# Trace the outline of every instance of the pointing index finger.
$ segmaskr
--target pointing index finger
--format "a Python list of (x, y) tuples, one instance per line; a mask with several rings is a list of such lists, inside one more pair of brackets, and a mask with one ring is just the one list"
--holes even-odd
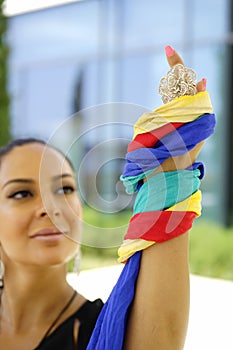
[(168, 63), (170, 67), (172, 67), (177, 64), (182, 64), (184, 65), (183, 61), (176, 51), (170, 46), (169, 45), (165, 47), (165, 50)]

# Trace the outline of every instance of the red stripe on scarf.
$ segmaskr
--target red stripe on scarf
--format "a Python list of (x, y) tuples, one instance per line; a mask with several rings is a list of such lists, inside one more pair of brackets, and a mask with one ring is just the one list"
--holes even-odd
[(134, 140), (129, 143), (128, 147), (127, 152), (130, 152), (143, 147), (154, 147), (155, 144), (163, 137), (177, 129), (183, 125), (185, 123), (181, 123), (175, 122), (177, 123), (169, 123), (161, 127), (145, 133), (139, 134), (136, 136)]
[(124, 239), (141, 239), (153, 241), (160, 243), (169, 240), (178, 236), (184, 233), (189, 230), (192, 226), (193, 221), (196, 217), (196, 213), (192, 212), (172, 211), (155, 211), (153, 212), (144, 212), (136, 214), (131, 218), (127, 232)]

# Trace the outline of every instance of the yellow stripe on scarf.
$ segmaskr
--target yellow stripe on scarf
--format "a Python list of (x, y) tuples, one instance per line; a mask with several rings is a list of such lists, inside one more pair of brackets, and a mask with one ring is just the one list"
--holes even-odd
[(125, 239), (122, 244), (119, 248), (118, 250), (118, 254), (119, 258), (118, 257), (118, 262), (124, 262), (129, 258), (135, 253), (138, 251), (145, 249), (152, 245), (156, 243), (157, 242), (152, 241), (148, 241), (141, 239), (135, 239), (133, 240), (129, 239)]
[(201, 215), (201, 211), (202, 207), (201, 205), (202, 195), (200, 190), (198, 190), (192, 195), (183, 201), (181, 202), (176, 203), (175, 205), (165, 210), (168, 211), (175, 211), (192, 212), (196, 213), (198, 217)]
[(151, 131), (164, 125), (168, 123), (181, 122), (190, 122), (196, 119), (202, 115), (208, 113), (212, 113), (213, 109), (209, 95), (207, 91), (203, 91), (205, 92), (200, 92), (192, 96), (187, 96), (187, 95), (176, 98), (170, 102), (161, 106), (150, 113), (144, 113), (138, 120), (135, 124), (134, 129), (134, 138), (139, 134)]

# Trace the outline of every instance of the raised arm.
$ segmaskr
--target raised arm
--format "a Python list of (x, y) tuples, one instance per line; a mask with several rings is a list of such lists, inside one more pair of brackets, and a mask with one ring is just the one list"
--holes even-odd
[(205, 89), (205, 79), (196, 84), (193, 80), (195, 72), (185, 67), (180, 57), (171, 47), (166, 47), (167, 61), (171, 68), (166, 78), (160, 82), (160, 91), (164, 104), (151, 113), (146, 113), (134, 124), (134, 136), (128, 147), (124, 171), (121, 177), (128, 193), (137, 192), (132, 217), (119, 252), (119, 261), (126, 263), (121, 274), (99, 317), (87, 350), (182, 350), (185, 342), (189, 312), (189, 275), (188, 252), (188, 232), (194, 219), (201, 214), (201, 201), (200, 180), (203, 175), (203, 165), (195, 161), (205, 140), (214, 132), (215, 118), (209, 96)]
[[(136, 285), (135, 297), (130, 311), (125, 338), (124, 350), (136, 350), (181, 350), (184, 346), (186, 336), (189, 314), (189, 298), (190, 292), (189, 288), (188, 231), (186, 233), (162, 243), (152, 245), (142, 251), (140, 270)], [(175, 171), (181, 169), (185, 169), (194, 163), (205, 141), (201, 141), (194, 147), (182, 155), (168, 158), (148, 177), (150, 177), (162, 172)], [(166, 48), (167, 59), (170, 67), (183, 62), (179, 55), (169, 47)], [(196, 93), (205, 91), (206, 84), (206, 80), (202, 79), (196, 86)], [(149, 179), (145, 177), (144, 182)]]

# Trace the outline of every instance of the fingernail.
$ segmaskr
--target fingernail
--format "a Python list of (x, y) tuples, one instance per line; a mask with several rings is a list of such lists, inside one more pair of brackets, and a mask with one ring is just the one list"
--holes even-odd
[(207, 80), (208, 79), (204, 78), (202, 80), (204, 88), (205, 90), (206, 88)]
[(168, 45), (168, 46), (165, 47), (165, 51), (167, 56), (170, 57), (174, 55), (175, 51), (172, 47)]

